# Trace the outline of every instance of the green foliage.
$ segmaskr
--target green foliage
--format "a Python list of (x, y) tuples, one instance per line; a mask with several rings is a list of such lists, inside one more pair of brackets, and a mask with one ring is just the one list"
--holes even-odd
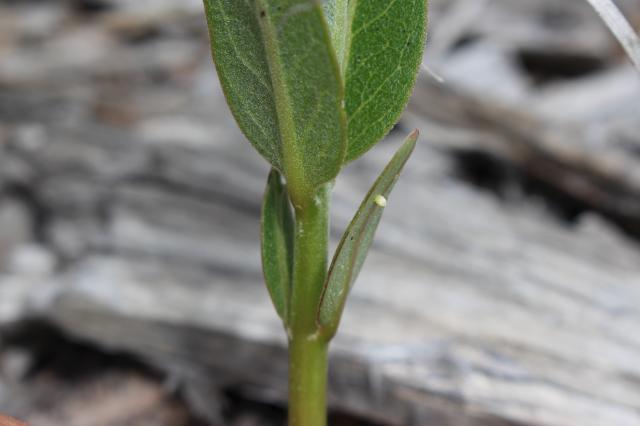
[(293, 199), (300, 204), (318, 186), (334, 179), (343, 163), (346, 146), (346, 120), (343, 108), (343, 86), (322, 8), (318, 2), (310, 0), (205, 0), (205, 8), (210, 30), (213, 54), (220, 79), (230, 107), (241, 129), (260, 153), (285, 176)]
[(397, 152), (376, 181), (365, 198), (343, 236), (337, 249), (328, 274), (318, 311), (317, 319), (323, 333), (329, 336), (333, 335), (337, 329), (348, 294), (364, 263), (385, 207), (387, 199), (416, 144), (418, 132), (414, 131)]
[(344, 235), (330, 267), (327, 271), (330, 193), (334, 180), (345, 163), (355, 159), (376, 144), (393, 126), (406, 105), (420, 65), (425, 39), (427, 3), (421, 0), (204, 0), (214, 60), (228, 104), (239, 126), (252, 144), (272, 166), (262, 206), (262, 258), (265, 281), (276, 310), (286, 326), (290, 348), (290, 393), (289, 426), (326, 426), (325, 409), (327, 346), (337, 329), (349, 291), (365, 260), (391, 190), (416, 144), (417, 131), (410, 136), (385, 169), (363, 202)]
[(264, 198), (261, 217), (261, 247), (264, 278), (272, 300), (278, 314), (286, 324), (288, 316), (288, 306), (291, 288), (295, 223), (286, 188), (278, 171), (272, 170), (269, 176)]
[(406, 105), (413, 88), (423, 53), (426, 31), (427, 0), (329, 0), (325, 7), (332, 31), (332, 38), (345, 84), (345, 106), (348, 123), (348, 144), (346, 160), (350, 161), (356, 159), (382, 139), (394, 125)]

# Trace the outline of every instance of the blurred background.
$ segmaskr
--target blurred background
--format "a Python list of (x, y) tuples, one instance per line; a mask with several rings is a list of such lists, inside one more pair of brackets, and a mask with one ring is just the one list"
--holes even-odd
[[(586, 0), (432, 0), (426, 63), (407, 111), (389, 137), (363, 158), (348, 166), (336, 185), (332, 231), (334, 245), (364, 194), (406, 133), (417, 126), (422, 139), (390, 201), (375, 244), (348, 305), (341, 331), (332, 348), (331, 385), (332, 425), (545, 426), (640, 426), (640, 76)], [(210, 57), (201, 0), (0, 0), (0, 411), (39, 426), (194, 425), (284, 425), (286, 358), (284, 335), (261, 280), (259, 253), (259, 209), (268, 167), (244, 139), (227, 110)], [(616, 1), (636, 30), (640, 29), (640, 0)]]

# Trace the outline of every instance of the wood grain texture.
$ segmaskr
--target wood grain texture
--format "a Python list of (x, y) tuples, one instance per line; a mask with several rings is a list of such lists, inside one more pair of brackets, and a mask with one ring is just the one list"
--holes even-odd
[[(332, 349), (331, 405), (400, 425), (636, 426), (640, 421), (640, 282), (638, 245), (612, 224), (632, 230), (638, 225), (638, 138), (637, 77), (633, 68), (619, 68), (608, 33), (584, 1), (497, 1), (473, 27), (480, 36), (490, 34), (509, 45), (472, 43), (452, 49), (443, 35), (441, 61), (430, 65), (446, 79), (443, 86), (423, 77), (401, 127), (421, 127), (423, 139), (387, 207), (372, 251), (348, 303), (340, 332)], [(200, 9), (191, 10), (185, 1), (182, 14), (158, 13), (140, 23), (126, 8), (80, 26), (91, 38), (92, 62), (73, 61), (63, 55), (7, 54), (0, 63), (0, 115), (0, 183), (33, 214), (35, 240), (56, 257), (55, 269), (41, 275), (8, 268), (0, 274), (0, 318), (5, 325), (30, 315), (57, 323), (68, 334), (110, 350), (130, 352), (177, 378), (196, 409), (212, 417), (211, 396), (221, 387), (282, 404), (286, 393), (285, 335), (261, 279), (259, 239), (260, 202), (269, 168), (234, 127), (208, 61), (205, 28)], [(540, 196), (495, 194), (459, 178), (459, 152), (496, 156), (515, 174), (528, 174), (588, 207), (570, 223), (560, 221)], [(335, 245), (364, 194), (399, 145), (398, 132), (346, 169), (336, 186), (332, 234)], [(607, 70), (564, 81), (533, 82), (513, 62), (546, 45), (561, 62), (568, 57), (596, 58)], [(552, 32), (537, 18), (539, 11), (568, 11), (572, 24)], [(139, 45), (117, 40), (143, 28), (163, 28), (175, 29)], [(75, 52), (67, 37), (56, 48)], [(434, 7), (434, 26), (446, 6)], [(18, 11), (0, 14), (21, 23)]]
[[(548, 219), (541, 209), (504, 204), (447, 177), (447, 161), (424, 144), (416, 149), (415, 167), (409, 167), (387, 210), (377, 241), (345, 312), (344, 323), (332, 352), (331, 390), (333, 405), (400, 424), (423, 424), (428, 419), (438, 419), (438, 424), (530, 424), (635, 425), (638, 421), (638, 343), (636, 337), (640, 291), (637, 270), (640, 255), (635, 247), (593, 216), (572, 229)], [(83, 164), (89, 153), (106, 155), (110, 147), (87, 139), (84, 144), (65, 145), (75, 138), (66, 132), (39, 154), (51, 160), (53, 152), (64, 153), (57, 162), (48, 160), (49, 178), (38, 190), (49, 197), (55, 219), (50, 230), (60, 243), (74, 239), (85, 244), (73, 265), (55, 279), (59, 286), (43, 314), (73, 335), (110, 348), (132, 352), (179, 376), (187, 388), (200, 389), (213, 382), (244, 389), (259, 389), (281, 400), (285, 394), (285, 336), (260, 278), (258, 235), (259, 195), (263, 178), (258, 157), (240, 156), (222, 146), (192, 154), (206, 165), (201, 171), (191, 165), (160, 184), (137, 167), (135, 182), (120, 174), (116, 187), (108, 183), (117, 176), (101, 176), (88, 168), (70, 181), (68, 162)], [(378, 152), (347, 172), (336, 189), (334, 237), (356, 208), (352, 194), (364, 192), (395, 146), (384, 143)], [(231, 182), (243, 182), (244, 192), (228, 186), (229, 193), (208, 192), (198, 185), (208, 181), (207, 175), (233, 163)], [(142, 148), (134, 139), (128, 140), (126, 156)], [(97, 204), (107, 209), (100, 219), (94, 215)]]

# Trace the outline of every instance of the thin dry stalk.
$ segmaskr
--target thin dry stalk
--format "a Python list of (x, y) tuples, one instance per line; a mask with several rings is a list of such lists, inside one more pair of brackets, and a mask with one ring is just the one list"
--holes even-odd
[(624, 49), (637, 69), (640, 71), (640, 38), (629, 22), (624, 16), (618, 7), (614, 4), (612, 0), (586, 0), (593, 6), (622, 45)]

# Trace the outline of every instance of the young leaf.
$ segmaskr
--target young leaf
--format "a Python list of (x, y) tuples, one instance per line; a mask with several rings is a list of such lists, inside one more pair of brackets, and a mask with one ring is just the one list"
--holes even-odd
[(308, 193), (314, 188), (335, 178), (342, 164), (346, 148), (346, 119), (342, 106), (344, 96), (340, 74), (321, 6), (317, 0), (204, 0), (210, 32), (213, 56), (228, 103), (240, 127), (255, 147), (273, 166), (284, 174), (293, 194)]
[(262, 264), (265, 281), (274, 305), (279, 316), (286, 322), (288, 315), (288, 305), (290, 292), (293, 260), (294, 224), (294, 216), (290, 205), (286, 188), (278, 171), (272, 170), (269, 176), (263, 203), (261, 221)]
[(332, 336), (337, 329), (348, 294), (364, 262), (370, 247), (389, 195), (410, 155), (413, 151), (418, 137), (417, 129), (407, 139), (403, 145), (397, 152), (381, 174), (365, 198), (343, 236), (334, 256), (325, 285), (318, 310), (318, 324), (328, 336)]
[(401, 113), (405, 108), (414, 85), (421, 61), (426, 37), (427, 0), (328, 0), (325, 9), (332, 31), (332, 38), (345, 83), (345, 105), (348, 123), (348, 143), (346, 161), (355, 160), (382, 139), (397, 121)]

